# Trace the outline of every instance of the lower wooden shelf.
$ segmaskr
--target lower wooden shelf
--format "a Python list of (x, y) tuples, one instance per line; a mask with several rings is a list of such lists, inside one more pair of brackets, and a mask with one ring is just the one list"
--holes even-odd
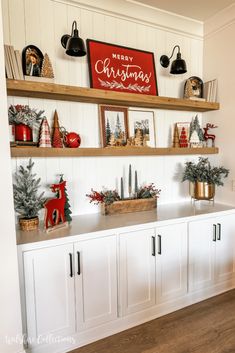
[(27, 147), (11, 147), (11, 156), (14, 157), (77, 157), (114, 156), (133, 156), (174, 155), (194, 155), (215, 154), (219, 153), (219, 149), (216, 147), (209, 148), (205, 147), (201, 148), (155, 148), (133, 147), (126, 147), (92, 148), (49, 148)]

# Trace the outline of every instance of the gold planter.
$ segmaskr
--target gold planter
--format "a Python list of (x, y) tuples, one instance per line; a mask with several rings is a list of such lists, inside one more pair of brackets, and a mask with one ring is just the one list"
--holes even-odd
[(39, 224), (39, 220), (38, 217), (35, 217), (30, 219), (24, 218), (19, 218), (19, 221), (20, 229), (24, 231), (29, 231), (37, 229)]
[(189, 192), (191, 197), (197, 200), (210, 200), (214, 198), (215, 194), (215, 186), (214, 184), (210, 184), (206, 182), (190, 182), (189, 185)]

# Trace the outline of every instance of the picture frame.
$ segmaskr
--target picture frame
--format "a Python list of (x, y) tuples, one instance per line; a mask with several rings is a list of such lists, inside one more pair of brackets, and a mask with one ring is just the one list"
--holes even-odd
[(33, 45), (28, 45), (23, 49), (22, 54), (22, 61), (23, 71), (24, 75), (29, 76), (33, 76), (40, 77), (41, 75), (42, 64), (44, 56), (39, 48)]
[(196, 76), (192, 76), (187, 79), (184, 86), (184, 98), (191, 99), (203, 99), (203, 83), (202, 79)]
[(101, 143), (102, 147), (115, 147), (119, 146), (119, 147), (127, 145), (128, 131), (128, 108), (124, 107), (116, 106), (103, 105), (99, 105), (100, 124), (101, 136)]
[(139, 94), (158, 95), (154, 55), (152, 52), (144, 51), (122, 46), (90, 39), (87, 39), (87, 47), (90, 82), (90, 87), (93, 88), (111, 91), (135, 93)]
[(156, 148), (156, 139), (155, 122), (154, 111), (150, 110), (134, 109), (129, 109), (128, 116), (128, 126), (129, 136), (127, 144), (131, 146), (145, 147), (149, 147)]
[[(189, 147), (189, 142), (190, 126), (190, 122), (177, 122), (176, 124), (178, 131), (179, 141), (180, 147)], [(184, 132), (181, 131), (185, 130), (184, 131)]]

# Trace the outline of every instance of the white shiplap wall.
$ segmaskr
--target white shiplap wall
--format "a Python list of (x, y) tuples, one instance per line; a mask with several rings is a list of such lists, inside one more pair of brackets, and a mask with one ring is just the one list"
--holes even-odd
[[(193, 75), (202, 77), (202, 56), (203, 46), (201, 38), (175, 31), (163, 29), (153, 25), (114, 14), (69, 2), (63, 1), (41, 0), (2, 0), (3, 5), (4, 33), (4, 43), (14, 45), (15, 49), (23, 49), (26, 45), (33, 44), (49, 54), (53, 64), (57, 83), (89, 87), (87, 57), (79, 58), (73, 58), (66, 55), (60, 43), (61, 36), (66, 33), (70, 33), (73, 19), (78, 21), (80, 35), (83, 39), (90, 38), (154, 52), (159, 94), (163, 96), (182, 97), (183, 85), (186, 78)], [(42, 186), (48, 193), (48, 185), (58, 180), (57, 174), (63, 173), (68, 183), (68, 191), (74, 215), (86, 213), (98, 212), (98, 207), (90, 205), (85, 195), (92, 188), (100, 190), (103, 186), (112, 188), (116, 187), (121, 176), (127, 177), (127, 172), (129, 163), (139, 171), (139, 182), (154, 182), (162, 191), (159, 202), (163, 203), (181, 201), (188, 196), (187, 185), (180, 183), (182, 164), (191, 157), (168, 156), (160, 157), (76, 158), (61, 158), (35, 159), (35, 170), (42, 179)], [(46, 115), (51, 123), (54, 110), (57, 109), (61, 126), (65, 126), (68, 131), (75, 131), (80, 133), (82, 140), (82, 147), (97, 147), (100, 143), (98, 117), (98, 106), (94, 104), (74, 103), (39, 99), (17, 98), (10, 97), (9, 103), (29, 104), (32, 108), (45, 109)], [(178, 112), (155, 110), (157, 146), (165, 147), (170, 145), (173, 123), (179, 121), (190, 121), (194, 113), (186, 112)], [(176, 43), (181, 46), (182, 56), (186, 59), (188, 67), (188, 73), (179, 77), (169, 75), (168, 71), (160, 67), (159, 60), (161, 54), (169, 54)], [(13, 159), (12, 164), (13, 173), (20, 164), (26, 164), (29, 159)]]

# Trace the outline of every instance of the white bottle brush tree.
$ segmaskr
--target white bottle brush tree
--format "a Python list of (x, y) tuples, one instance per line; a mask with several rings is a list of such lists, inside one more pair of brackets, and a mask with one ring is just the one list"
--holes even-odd
[(44, 193), (38, 194), (41, 178), (36, 179), (36, 174), (32, 174), (32, 169), (35, 163), (30, 159), (28, 164), (25, 169), (21, 164), (18, 170), (15, 174), (15, 184), (13, 184), (14, 197), (15, 211), (23, 218), (30, 219), (38, 216), (39, 210), (43, 208), (45, 200), (43, 197)]

